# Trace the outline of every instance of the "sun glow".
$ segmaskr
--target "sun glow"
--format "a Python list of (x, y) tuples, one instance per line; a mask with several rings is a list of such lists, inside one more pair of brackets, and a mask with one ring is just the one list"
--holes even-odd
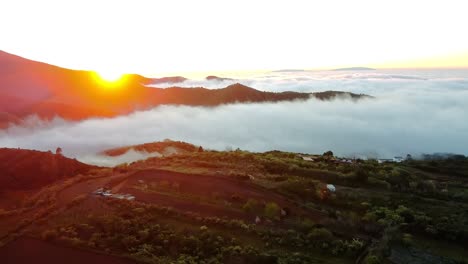
[(114, 92), (121, 89), (126, 85), (128, 80), (126, 77), (126, 75), (119, 72), (105, 71), (93, 71), (92, 73), (91, 71), (91, 76), (99, 87), (100, 87), (105, 91), (107, 92), (111, 90)]
[(104, 70), (105, 71), (97, 71), (98, 76), (104, 81), (109, 82), (116, 82), (122, 79), (123, 74), (119, 72), (112, 71), (108, 71)]

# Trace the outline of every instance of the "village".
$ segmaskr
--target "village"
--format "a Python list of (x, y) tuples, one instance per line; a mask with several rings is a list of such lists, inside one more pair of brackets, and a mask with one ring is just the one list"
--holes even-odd
[[(369, 160), (369, 158), (364, 156), (357, 158), (342, 158), (334, 157), (332, 152), (330, 150), (330, 153), (325, 153), (322, 155), (305, 155), (299, 156), (305, 161), (307, 161), (312, 162), (321, 160), (321, 161), (325, 160), (336, 164), (352, 164), (359, 163), (359, 161), (364, 160)], [(392, 158), (388, 158), (376, 159), (376, 160), (379, 164), (386, 163), (399, 163), (403, 162), (407, 160), (412, 160), (412, 156), (409, 154), (407, 154), (406, 158), (401, 156), (396, 156)]]

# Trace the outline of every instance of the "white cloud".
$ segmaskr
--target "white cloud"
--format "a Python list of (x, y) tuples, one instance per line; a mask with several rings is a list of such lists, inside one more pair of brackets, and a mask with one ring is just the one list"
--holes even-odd
[(152, 157), (160, 157), (163, 155), (157, 152), (148, 153), (144, 151), (135, 151), (134, 149), (130, 149), (130, 150), (121, 155), (117, 156), (109, 156), (98, 153), (94, 154), (90, 154), (82, 156), (80, 156), (80, 161), (90, 164), (100, 166), (114, 166), (125, 163), (129, 163), (138, 160), (143, 160)]

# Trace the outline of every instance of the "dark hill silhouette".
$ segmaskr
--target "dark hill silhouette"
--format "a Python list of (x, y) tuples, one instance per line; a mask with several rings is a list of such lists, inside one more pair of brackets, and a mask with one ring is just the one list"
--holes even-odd
[(111, 149), (104, 151), (103, 154), (110, 156), (117, 156), (125, 154), (129, 150), (133, 149), (137, 151), (143, 151), (148, 153), (152, 153), (157, 152), (162, 154), (169, 148), (173, 149), (179, 153), (185, 153), (196, 152), (200, 148), (192, 144), (180, 141), (164, 140), (166, 141), (155, 142), (123, 147)]
[(222, 104), (226, 104), (239, 102), (243, 103), (252, 102), (271, 102), (293, 100), (300, 99), (304, 100), (310, 97), (310, 94), (306, 93), (286, 92), (279, 93), (259, 91), (241, 84), (237, 83), (221, 89), (191, 88), (186, 88), (174, 87), (162, 89), (160, 88), (154, 88), (156, 96), (154, 99), (155, 104), (170, 104), (181, 105), (204, 106), (216, 106)]
[(208, 76), (205, 78), (206, 80), (219, 81), (225, 81), (234, 80), (231, 78), (225, 78), (212, 75)]
[(317, 98), (317, 99), (325, 101), (326, 100), (331, 100), (336, 97), (349, 97), (354, 100), (357, 100), (367, 98), (375, 98), (373, 97), (368, 95), (362, 94), (358, 94), (346, 92), (338, 91), (326, 91), (324, 92), (319, 92), (313, 93), (311, 94)]
[[(49, 119), (58, 116), (68, 120), (80, 120), (92, 117), (110, 117), (127, 114), (134, 111), (148, 109), (159, 105), (168, 104), (202, 106), (214, 106), (224, 104), (240, 102), (271, 102), (302, 99), (301, 100), (309, 99), (310, 94), (306, 93), (288, 92), (278, 93), (259, 91), (241, 84), (234, 84), (222, 89), (188, 88), (173, 87), (164, 89), (147, 87), (146, 85), (161, 82), (179, 82), (187, 79), (179, 76), (156, 79), (147, 78), (136, 74), (125, 74), (118, 83), (107, 83), (100, 79), (95, 72), (67, 69), (40, 62), (30, 60), (4, 52), (0, 50), (0, 129), (11, 123), (17, 123), (27, 116), (35, 114), (42, 118)], [(331, 97), (323, 96), (319, 98), (326, 100)], [(359, 94), (352, 98), (360, 98)]]
[(70, 159), (61, 155), (50, 152), (44, 152), (32, 150), (3, 148), (0, 148), (0, 191), (13, 190), (23, 190), (40, 187), (66, 177), (70, 177), (88, 172), (93, 166), (85, 164), (73, 159)]
[(187, 78), (180, 76), (174, 76), (170, 77), (154, 78), (150, 79), (151, 84), (172, 83), (170, 84), (181, 83), (187, 80)]

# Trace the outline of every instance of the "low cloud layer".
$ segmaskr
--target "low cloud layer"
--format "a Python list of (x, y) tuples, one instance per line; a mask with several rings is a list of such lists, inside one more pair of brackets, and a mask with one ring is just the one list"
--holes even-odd
[(138, 160), (143, 160), (152, 157), (161, 157), (162, 154), (155, 152), (149, 153), (142, 151), (136, 151), (132, 149), (123, 154), (118, 156), (108, 156), (101, 153), (86, 154), (78, 156), (81, 161), (85, 163), (99, 166), (103, 166), (112, 167), (121, 164), (125, 163), (129, 163)]
[[(340, 90), (369, 94), (378, 97), (355, 102), (342, 97), (332, 101), (321, 101), (314, 99), (302, 102), (294, 102), (226, 105), (214, 108), (179, 106), (163, 106), (150, 110), (110, 119), (92, 119), (79, 122), (70, 122), (57, 119), (45, 123), (32, 116), (24, 126), (11, 127), (0, 132), (0, 146), (47, 150), (62, 146), (66, 155), (85, 161), (103, 165), (116, 163), (91, 154), (110, 148), (163, 140), (167, 138), (185, 141), (213, 149), (239, 148), (254, 151), (281, 150), (310, 153), (321, 153), (329, 149), (342, 156), (350, 156), (360, 154), (382, 157), (392, 157), (396, 155), (445, 152), (468, 154), (468, 80), (461, 75), (449, 76), (438, 73), (445, 78), (435, 78), (421, 74), (413, 78), (376, 77), (375, 72), (365, 78), (358, 72), (357, 77), (347, 78), (349, 74), (334, 73), (342, 77), (326, 78), (314, 81), (301, 72), (293, 74), (287, 78), (265, 77), (263, 84), (271, 83), (269, 90), (279, 90), (283, 87), (288, 87), (292, 90), (299, 90), (295, 85), (307, 83), (307, 91)], [(120, 161), (126, 162), (145, 157), (146, 154), (131, 152)], [(297, 79), (307, 77), (307, 81), (291, 81), (293, 77)], [(410, 73), (398, 75), (415, 76)]]

